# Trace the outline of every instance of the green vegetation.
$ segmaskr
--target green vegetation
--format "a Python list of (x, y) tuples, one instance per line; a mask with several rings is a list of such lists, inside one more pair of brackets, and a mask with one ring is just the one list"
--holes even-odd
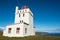
[(23, 37), (6, 37), (2, 36), (2, 33), (0, 33), (0, 40), (60, 40), (60, 36), (35, 36)]

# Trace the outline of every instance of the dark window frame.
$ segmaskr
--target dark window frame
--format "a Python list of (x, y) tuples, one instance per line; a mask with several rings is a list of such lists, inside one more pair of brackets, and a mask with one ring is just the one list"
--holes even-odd
[(20, 28), (16, 28), (16, 33), (19, 34), (20, 30)]
[(13, 29), (9, 28), (8, 29), (8, 33), (11, 33), (11, 30)]
[(23, 14), (23, 18), (25, 16), (24, 12)]
[(25, 28), (25, 35), (27, 32), (27, 28)]
[(20, 18), (20, 13), (19, 16)]

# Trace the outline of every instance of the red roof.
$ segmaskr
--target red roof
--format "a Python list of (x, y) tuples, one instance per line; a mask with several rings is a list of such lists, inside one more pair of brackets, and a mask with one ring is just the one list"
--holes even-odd
[(25, 5), (25, 6), (22, 7), (22, 9), (25, 9), (29, 7)]

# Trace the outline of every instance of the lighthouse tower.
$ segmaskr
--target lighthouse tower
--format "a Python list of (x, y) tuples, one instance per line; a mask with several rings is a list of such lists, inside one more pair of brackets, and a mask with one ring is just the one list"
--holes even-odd
[(33, 14), (28, 7), (29, 6), (23, 6), (19, 11), (19, 7), (17, 6), (16, 5), (15, 16), (14, 24), (8, 25), (7, 25), (5, 30), (3, 32), (3, 36), (14, 37), (18, 37), (31, 36), (35, 35), (35, 32), (33, 22)]

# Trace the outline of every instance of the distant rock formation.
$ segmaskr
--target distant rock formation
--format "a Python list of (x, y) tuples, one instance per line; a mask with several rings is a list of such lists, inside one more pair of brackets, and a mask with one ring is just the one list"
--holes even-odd
[(47, 32), (35, 32), (36, 35), (47, 34), (49, 33)]

